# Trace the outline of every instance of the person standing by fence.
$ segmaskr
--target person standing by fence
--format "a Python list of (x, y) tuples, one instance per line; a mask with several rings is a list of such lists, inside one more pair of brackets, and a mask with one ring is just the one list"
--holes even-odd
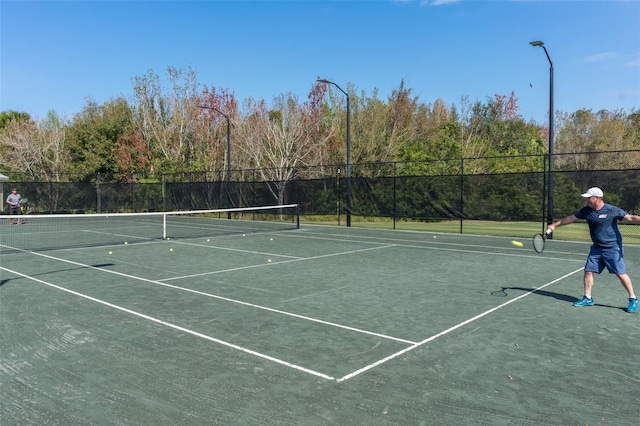
[[(11, 194), (7, 197), (6, 202), (9, 206), (10, 214), (11, 216), (16, 215), (21, 215), (21, 207), (22, 199), (21, 195), (17, 192), (17, 188), (13, 188)], [(17, 224), (22, 224), (21, 218), (17, 218)], [(15, 224), (10, 217), (9, 224)]]

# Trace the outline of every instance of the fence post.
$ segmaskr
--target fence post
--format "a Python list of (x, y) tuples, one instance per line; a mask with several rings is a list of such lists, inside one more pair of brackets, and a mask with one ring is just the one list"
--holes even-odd
[(167, 211), (166, 189), (166, 176), (164, 172), (162, 173), (161, 186), (162, 199), (163, 207), (163, 211)]
[(340, 179), (341, 169), (337, 167), (336, 178), (336, 190), (335, 195), (336, 195), (337, 217), (337, 225), (340, 226), (341, 210), (341, 200), (340, 183)]
[(460, 226), (460, 234), (463, 234), (463, 228), (464, 206), (464, 157), (461, 157), (460, 170)]
[(49, 181), (49, 213), (52, 214), (53, 214), (54, 208), (54, 201), (53, 184), (50, 178)]
[(99, 172), (97, 173), (96, 184), (96, 193), (97, 201), (96, 199), (97, 206), (96, 211), (97, 209), (97, 213), (101, 213), (101, 173)]
[(547, 169), (547, 161), (549, 157), (547, 155), (543, 155), (543, 182), (542, 205), (542, 229), (541, 233), (545, 234), (544, 233), (546, 228), (547, 210), (546, 206), (547, 196), (547, 180), (548, 176)]
[(393, 220), (393, 228), (395, 231), (396, 227), (397, 207), (396, 189), (397, 173), (397, 162), (394, 161), (393, 164)]

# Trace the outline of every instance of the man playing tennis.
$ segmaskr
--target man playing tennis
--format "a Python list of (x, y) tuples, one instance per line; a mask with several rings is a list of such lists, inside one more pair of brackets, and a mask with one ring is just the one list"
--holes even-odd
[(628, 293), (629, 299), (627, 311), (631, 313), (638, 311), (638, 301), (634, 291), (631, 279), (626, 273), (622, 240), (622, 236), (618, 228), (618, 221), (624, 221), (640, 223), (640, 216), (632, 215), (617, 207), (603, 202), (603, 190), (594, 186), (581, 196), (586, 198), (587, 205), (575, 213), (549, 225), (548, 229), (552, 231), (557, 227), (569, 224), (579, 220), (587, 220), (593, 245), (591, 246), (584, 270), (584, 297), (573, 305), (578, 307), (593, 306), (595, 302), (592, 297), (592, 290), (594, 279), (593, 273), (600, 274), (606, 266), (609, 272), (616, 275)]

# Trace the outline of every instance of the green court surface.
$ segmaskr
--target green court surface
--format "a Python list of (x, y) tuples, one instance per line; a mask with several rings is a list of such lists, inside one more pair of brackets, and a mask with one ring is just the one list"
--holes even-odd
[[(595, 279), (595, 307), (575, 308), (571, 304), (582, 295), (582, 270), (589, 244), (550, 240), (543, 254), (537, 254), (526, 237), (522, 249), (511, 245), (511, 238), (304, 225), (300, 229), (167, 240), (151, 239), (133, 243), (31, 251), (22, 249), (0, 254), (0, 424), (7, 425), (525, 425), (636, 425), (640, 420), (637, 403), (640, 392), (640, 314), (626, 313), (627, 295), (615, 276), (604, 273)], [(640, 246), (628, 245), (625, 256), (629, 273), (640, 292)]]

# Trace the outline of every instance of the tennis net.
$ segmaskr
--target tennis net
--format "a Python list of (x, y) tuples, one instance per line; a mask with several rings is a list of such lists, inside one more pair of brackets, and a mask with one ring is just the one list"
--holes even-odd
[(78, 247), (102, 246), (116, 244), (145, 242), (161, 239), (186, 239), (263, 232), (274, 232), (299, 229), (299, 213), (297, 204), (224, 209), (166, 212), (95, 214), (21, 215), (22, 224), (11, 224), (9, 217), (15, 222), (17, 218), (13, 216), (4, 216), (0, 229), (0, 253), (43, 250)]

